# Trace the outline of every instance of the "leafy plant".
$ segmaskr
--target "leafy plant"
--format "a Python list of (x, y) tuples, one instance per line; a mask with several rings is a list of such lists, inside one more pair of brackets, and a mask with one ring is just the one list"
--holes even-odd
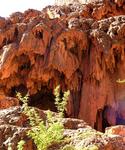
[(18, 142), (17, 149), (19, 150), (23, 150), (23, 149), (25, 142), (26, 141), (22, 140)]
[[(31, 128), (32, 129), (28, 131), (27, 135), (31, 138), (32, 138), (34, 142), (37, 147), (38, 150), (47, 150), (47, 146), (48, 148), (51, 144), (57, 142), (55, 143), (61, 142), (61, 141), (63, 138), (63, 133), (64, 129), (63, 125), (60, 121), (60, 117), (62, 117), (67, 103), (68, 97), (70, 93), (69, 91), (65, 92), (61, 100), (60, 95), (60, 86), (57, 86), (55, 90), (54, 89), (55, 98), (55, 104), (57, 107), (57, 109), (59, 114), (59, 118), (55, 118), (57, 119), (55, 120), (52, 114), (52, 112), (48, 111), (47, 114), (47, 119), (45, 123), (40, 117), (38, 113), (35, 109), (28, 106), (28, 100), (29, 96), (28, 94), (24, 97), (19, 93), (17, 93), (17, 96), (19, 100), (23, 102), (23, 111), (28, 117), (30, 122)], [(21, 147), (22, 142), (20, 141), (18, 144), (18, 150), (22, 150)]]
[(40, 122), (42, 122), (42, 120), (39, 115), (37, 111), (34, 109), (36, 108), (30, 107), (28, 105), (29, 94), (27, 92), (26, 96), (23, 97), (20, 93), (17, 93), (17, 96), (19, 100), (23, 103), (22, 108), (23, 106), (23, 113), (27, 115), (30, 122), (30, 125), (33, 127), (39, 125)]
[(67, 101), (70, 94), (70, 91), (69, 90), (65, 92), (64, 93), (62, 99), (60, 96), (60, 86), (59, 85), (55, 88), (54, 92), (55, 98), (55, 104), (56, 106), (60, 117), (64, 117), (64, 112), (66, 109)]

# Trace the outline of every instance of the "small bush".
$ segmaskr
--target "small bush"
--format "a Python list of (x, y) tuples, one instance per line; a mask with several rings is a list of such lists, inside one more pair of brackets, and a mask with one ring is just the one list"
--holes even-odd
[[(69, 91), (65, 92), (64, 91), (64, 95), (62, 99), (60, 97), (60, 86), (59, 86), (55, 89), (54, 93), (56, 98), (55, 99), (55, 104), (56, 104), (59, 115), (59, 118), (56, 118), (56, 121), (52, 116), (52, 114), (49, 110), (47, 113), (47, 119), (45, 123), (43, 121), (40, 117), (36, 110), (35, 109), (28, 106), (28, 100), (29, 96), (28, 94), (24, 97), (19, 93), (17, 93), (17, 96), (19, 100), (23, 102), (23, 111), (28, 117), (30, 122), (31, 128), (32, 126), (31, 130), (29, 130), (27, 134), (34, 142), (37, 147), (38, 150), (47, 150), (47, 146), (48, 148), (52, 143), (56, 143), (61, 142), (61, 141), (63, 138), (63, 133), (64, 129), (63, 125), (60, 121), (60, 117), (63, 116), (64, 111), (67, 103), (68, 97), (70, 92)], [(17, 148), (18, 150), (22, 150), (21, 147), (22, 142), (20, 141)]]
[(64, 93), (62, 99), (60, 96), (60, 86), (57, 86), (54, 91), (55, 99), (55, 104), (56, 106), (60, 117), (64, 117), (64, 112), (66, 109), (67, 101), (70, 94), (70, 91), (69, 90), (65, 92)]
[(19, 150), (23, 150), (23, 149), (25, 142), (26, 141), (22, 140), (18, 142), (17, 149)]

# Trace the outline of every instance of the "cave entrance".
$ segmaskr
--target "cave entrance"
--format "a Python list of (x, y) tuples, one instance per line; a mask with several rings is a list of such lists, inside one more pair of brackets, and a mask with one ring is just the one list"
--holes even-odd
[(112, 107), (107, 105), (103, 108), (102, 115), (102, 131), (105, 132), (105, 128), (108, 127), (109, 127), (116, 124), (116, 120), (115, 122), (116, 118), (116, 115), (114, 110), (113, 112), (113, 108), (110, 108)]
[[(37, 107), (38, 108), (44, 110), (50, 110), (56, 112), (57, 112), (57, 110), (55, 104), (55, 96), (53, 95), (53, 91), (52, 89), (48, 89), (47, 86), (43, 86), (36, 94), (32, 95), (29, 96), (29, 106)], [(21, 93), (22, 96), (25, 96), (28, 92), (28, 90), (26, 86), (22, 84), (18, 85), (20, 86), (15, 86), (10, 89), (9, 96), (12, 97), (16, 97), (17, 92)], [(22, 102), (19, 103), (22, 104)]]
[(21, 93), (22, 96), (25, 96), (26, 95), (28, 91), (26, 86), (23, 84), (18, 85), (20, 86), (15, 86), (10, 89), (10, 91), (9, 96), (12, 97), (16, 97), (16, 95), (18, 92)]
[(116, 120), (117, 114), (115, 110), (110, 106), (106, 105), (103, 109), (99, 109), (97, 112), (96, 118), (95, 129), (99, 131), (105, 132), (105, 128), (108, 127), (113, 126), (111, 125), (116, 125)]
[(119, 102), (118, 105), (118, 110), (116, 110), (112, 107), (107, 105), (102, 109), (99, 109), (97, 112), (96, 119), (95, 128), (96, 130), (105, 132), (105, 128), (108, 127), (116, 125), (125, 125), (125, 101), (121, 101), (123, 102)]
[(125, 125), (125, 100), (123, 99), (122, 101), (121, 99), (118, 103), (118, 107), (116, 119), (116, 124), (119, 125)]
[(50, 110), (56, 112), (57, 112), (57, 110), (55, 106), (55, 98), (53, 94), (53, 92), (50, 88), (49, 90), (45, 85), (44, 87), (42, 87), (40, 91), (39, 91), (35, 94), (30, 96), (30, 100), (29, 105), (35, 107), (36, 107), (43, 110)]

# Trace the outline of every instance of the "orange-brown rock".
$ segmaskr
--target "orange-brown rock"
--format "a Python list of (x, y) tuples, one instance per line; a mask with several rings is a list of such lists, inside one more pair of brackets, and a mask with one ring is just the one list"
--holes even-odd
[(8, 97), (4, 95), (2, 96), (0, 96), (0, 109), (3, 109), (8, 108), (14, 106), (18, 106), (19, 104), (19, 100), (16, 98), (12, 97)]
[[(4, 101), (0, 99), (1, 107), (6, 106), (11, 106), (14, 105), (10, 102), (6, 105), (6, 101), (7, 97), (15, 97), (16, 91), (21, 92), (24, 96), (28, 91), (30, 95), (30, 105), (38, 106), (43, 108), (45, 105), (46, 109), (51, 108), (54, 110), (54, 101), (53, 90), (59, 83), (61, 86), (61, 92), (69, 89), (71, 93), (67, 107), (67, 116), (83, 119), (92, 126), (100, 130), (101, 130), (110, 125), (125, 124), (124, 109), (120, 105), (120, 103), (125, 101), (125, 84), (117, 84), (116, 79), (125, 79), (125, 53), (124, 55), (125, 47), (125, 4), (124, 0), (117, 1), (115, 0), (110, 1), (106, 0), (98, 0), (94, 1), (92, 0), (84, 4), (76, 3), (65, 6), (48, 6), (42, 11), (38, 11), (30, 9), (22, 13), (14, 13), (7, 19), (0, 17), (0, 49), (1, 47), (0, 56), (0, 93), (6, 97)], [(50, 105), (46, 105), (47, 99), (50, 101)], [(19, 104), (14, 102), (15, 106)]]
[(108, 134), (117, 135), (124, 136), (125, 139), (125, 126), (121, 125), (117, 125), (119, 126), (114, 126), (106, 128), (106, 132), (104, 133)]

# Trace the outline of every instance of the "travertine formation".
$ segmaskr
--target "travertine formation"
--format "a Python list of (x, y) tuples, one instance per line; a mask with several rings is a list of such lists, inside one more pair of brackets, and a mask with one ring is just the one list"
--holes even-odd
[[(67, 118), (63, 118), (62, 121), (63, 124), (65, 129), (64, 130), (64, 136), (68, 138), (67, 139), (66, 142), (62, 143), (51, 143), (51, 145), (46, 149), (49, 150), (58, 150), (62, 149), (66, 145), (71, 145), (75, 147), (80, 147), (84, 149), (88, 149), (109, 150), (124, 150), (125, 148), (125, 126), (117, 126), (111, 127), (106, 129), (106, 133), (104, 133), (104, 134), (93, 129), (89, 126), (82, 120)], [(32, 140), (32, 139), (27, 136), (27, 132), (30, 128), (29, 124), (29, 120), (27, 118), (22, 112), (23, 108), (21, 107), (10, 107), (12, 108), (1, 110), (0, 111), (0, 150), (8, 150), (8, 145), (10, 145), (12, 149), (13, 150), (17, 150), (17, 145), (20, 140), (25, 140), (24, 150), (37, 150), (35, 145)], [(46, 116), (46, 112), (41, 110), (37, 109), (42, 119), (45, 120)], [(55, 115), (56, 117), (56, 114), (52, 114)]]
[(53, 91), (56, 86), (60, 84), (62, 92), (69, 89), (71, 93), (67, 107), (67, 116), (79, 118), (84, 120), (97, 129), (101, 130), (110, 125), (125, 124), (125, 84), (119, 84), (116, 82), (119, 78), (124, 80), (125, 76), (125, 0), (111, 0), (113, 1), (105, 0), (90, 0), (85, 4), (75, 3), (64, 6), (48, 6), (42, 11), (28, 10), (23, 13), (18, 12), (11, 15), (10, 18), (0, 18), (0, 78), (0, 107), (3, 108), (10, 106), (18, 105), (19, 103), (17, 99), (15, 99), (16, 91), (26, 94), (28, 91), (31, 96), (31, 105), (40, 107), (41, 109), (48, 108), (54, 110), (54, 102)]

